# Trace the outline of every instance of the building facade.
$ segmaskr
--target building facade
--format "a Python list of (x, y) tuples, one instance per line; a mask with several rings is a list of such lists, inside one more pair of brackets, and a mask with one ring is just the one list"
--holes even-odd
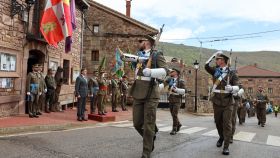
[[(89, 75), (93, 73), (93, 71), (97, 70), (102, 59), (105, 55), (107, 63), (105, 67), (107, 72), (111, 72), (113, 67), (113, 63), (115, 56), (115, 52), (116, 48), (120, 48), (124, 52), (129, 52), (135, 54), (138, 48), (138, 40), (145, 35), (149, 35), (154, 36), (158, 33), (158, 30), (145, 24), (138, 21), (130, 17), (130, 9), (127, 4), (127, 15), (118, 12), (98, 3), (90, 0), (89, 4), (91, 9), (87, 12), (85, 16), (86, 22), (86, 26), (84, 40), (84, 45), (83, 66), (87, 68)], [(129, 76), (133, 76), (133, 74), (128, 67), (124, 72)], [(125, 2), (130, 3), (130, 0)]]
[(245, 90), (247, 98), (248, 97), (254, 99), (259, 86), (263, 86), (264, 90), (268, 96), (270, 101), (274, 104), (280, 104), (280, 73), (260, 68), (259, 68), (256, 63), (255, 65), (251, 65), (242, 67), (238, 69), (238, 74), (240, 81), (242, 84)]
[[(77, 6), (76, 14), (77, 28), (74, 33), (73, 38), (72, 50), (69, 54), (64, 53), (64, 42), (60, 42), (57, 48), (52, 47), (47, 44), (39, 31), (41, 19), (45, 5), (45, 0), (35, 1), (35, 4), (29, 5), (23, 0), (2, 0), (0, 7), (0, 88), (0, 117), (22, 114), (26, 113), (26, 81), (27, 75), (32, 69), (32, 65), (36, 63), (41, 63), (44, 67), (43, 73), (46, 74), (49, 67), (55, 69), (59, 66), (64, 67), (63, 77), (67, 80), (62, 87), (60, 99), (60, 104), (68, 104), (73, 102), (73, 94), (74, 90), (73, 79), (74, 70), (80, 70), (80, 60), (81, 44), (80, 46), (81, 36), (82, 12), (85, 2), (82, 0), (76, 0)], [(29, 8), (25, 6), (31, 6)]]

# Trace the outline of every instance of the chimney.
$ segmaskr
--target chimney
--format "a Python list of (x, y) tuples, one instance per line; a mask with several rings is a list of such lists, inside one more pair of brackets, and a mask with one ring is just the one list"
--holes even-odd
[(253, 66), (255, 67), (258, 67), (258, 64), (256, 63), (255, 62)]
[(130, 17), (131, 7), (131, 1), (133, 0), (126, 0), (126, 16), (129, 17)]

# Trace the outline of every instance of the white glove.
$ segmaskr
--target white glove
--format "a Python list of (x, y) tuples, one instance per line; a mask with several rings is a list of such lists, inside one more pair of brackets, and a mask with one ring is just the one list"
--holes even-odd
[(151, 69), (149, 68), (145, 68), (143, 71), (143, 75), (146, 77), (150, 77), (151, 75)]
[(31, 93), (29, 92), (27, 92), (27, 95), (31, 95)]
[(164, 84), (162, 83), (160, 84), (159, 85), (159, 91), (162, 91), (164, 88)]
[(44, 89), (44, 93), (47, 93), (47, 89)]
[(41, 91), (40, 93), (39, 91), (39, 95), (42, 95)]
[(233, 87), (231, 85), (227, 85), (226, 87), (225, 85), (225, 91), (233, 92), (231, 91), (233, 91)]
[(138, 57), (138, 62), (142, 63), (150, 58), (147, 57)]

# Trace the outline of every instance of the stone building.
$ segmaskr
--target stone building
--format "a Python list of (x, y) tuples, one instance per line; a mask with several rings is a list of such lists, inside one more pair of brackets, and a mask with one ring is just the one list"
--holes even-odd
[(255, 97), (258, 87), (258, 86), (262, 86), (267, 94), (270, 100), (273, 104), (280, 104), (280, 73), (269, 70), (267, 70), (260, 68), (259, 68), (256, 63), (255, 65), (243, 66), (245, 67), (238, 68), (238, 74), (240, 81), (245, 89), (246, 95), (249, 97)]
[[(106, 71), (111, 72), (113, 65), (112, 61), (114, 60), (115, 56), (115, 52), (116, 48), (120, 48), (123, 52), (131, 52), (133, 55), (137, 50), (139, 42), (138, 41), (142, 36), (147, 35), (155, 36), (158, 32), (158, 30), (134, 19), (130, 17), (130, 2), (129, 0), (125, 2), (128, 3), (127, 8), (127, 15), (120, 13), (105, 6), (94, 1), (89, 1), (90, 8), (85, 16), (87, 26), (86, 27), (84, 41), (84, 49), (83, 64), (88, 70), (89, 74), (98, 69), (100, 62), (105, 55), (106, 59)], [(132, 76), (132, 72), (128, 68), (124, 71), (127, 75)]]
[[(213, 112), (213, 109), (212, 104), (209, 100), (209, 91), (213, 84), (210, 75), (204, 71), (204, 67), (200, 67), (197, 72), (197, 96), (198, 100), (197, 105), (199, 114), (200, 113), (209, 113)], [(186, 110), (192, 112), (194, 111), (195, 99), (195, 89), (196, 71), (193, 66), (187, 66), (185, 70), (185, 78), (187, 87), (191, 92), (187, 95), (186, 100), (187, 105), (186, 106)]]
[(31, 70), (33, 64), (38, 62), (43, 64), (44, 68), (44, 75), (49, 67), (55, 69), (59, 66), (63, 67), (64, 71), (63, 76), (68, 80), (62, 87), (61, 96), (60, 98), (61, 104), (67, 104), (73, 102), (73, 89), (72, 70), (80, 70), (80, 57), (81, 47), (80, 43), (81, 39), (82, 10), (87, 6), (84, 0), (76, 0), (77, 28), (74, 33), (73, 38), (72, 50), (69, 54), (64, 53), (64, 42), (59, 43), (58, 48), (54, 48), (48, 45), (43, 38), (39, 30), (42, 15), (44, 8), (45, 0), (39, 0), (32, 4), (29, 5), (25, 2), (33, 2), (35, 1), (14, 0), (1, 0), (0, 3), (0, 77), (0, 116), (6, 116), (22, 114), (26, 113), (26, 104), (25, 100), (26, 96), (26, 79), (27, 75)]

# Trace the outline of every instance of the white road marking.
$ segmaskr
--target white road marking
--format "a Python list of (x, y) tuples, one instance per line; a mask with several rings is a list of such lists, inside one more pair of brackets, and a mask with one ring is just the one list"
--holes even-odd
[(201, 131), (207, 129), (203, 127), (193, 127), (191, 128), (185, 129), (178, 132), (178, 133), (191, 134)]
[(266, 143), (267, 145), (278, 146), (280, 147), (280, 137), (276, 136), (268, 135), (267, 142)]
[(236, 140), (248, 142), (251, 142), (254, 137), (255, 137), (256, 133), (246, 132), (238, 132), (238, 133), (234, 135), (233, 139)]
[(204, 136), (216, 137), (220, 137), (219, 136), (217, 129), (213, 129), (215, 130), (212, 130), (206, 133), (202, 134)]
[(171, 126), (166, 126), (168, 127), (163, 127), (159, 128), (160, 133), (161, 132), (164, 132), (171, 131), (173, 127)]
[(132, 127), (133, 125), (133, 123), (128, 123), (124, 124), (115, 124), (111, 126), (118, 127)]

